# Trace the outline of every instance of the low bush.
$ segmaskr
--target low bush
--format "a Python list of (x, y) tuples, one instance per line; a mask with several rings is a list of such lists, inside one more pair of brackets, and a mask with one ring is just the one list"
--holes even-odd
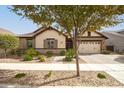
[(40, 55), (39, 57), (38, 55), (38, 59), (41, 61), (39, 62), (45, 62), (46, 60), (46, 59), (44, 55)]
[(72, 58), (68, 57), (65, 57), (64, 61), (70, 61), (68, 62), (72, 61)]
[(74, 53), (73, 49), (68, 49), (65, 54), (66, 58), (67, 57), (73, 58), (74, 57)]
[(41, 53), (37, 51), (36, 50), (36, 54), (38, 57)]
[(65, 56), (65, 61), (72, 61), (72, 60), (74, 57), (74, 53), (73, 49), (70, 49), (66, 51)]
[(29, 61), (33, 60), (33, 57), (29, 55), (25, 55), (23, 59), (23, 61)]
[(65, 51), (63, 49), (61, 52), (60, 50), (60, 55), (63, 56), (65, 55)]
[(44, 77), (44, 79), (46, 79), (52, 76), (52, 71), (49, 71), (48, 74), (47, 73)]
[(20, 49), (18, 49), (15, 51), (17, 56), (22, 56), (24, 53), (24, 51)]
[(47, 57), (52, 57), (53, 56), (53, 52), (51, 51), (47, 51), (46, 53)]
[(104, 74), (100, 73), (99, 74), (98, 72), (97, 77), (101, 79), (105, 79), (106, 77)]
[(49, 71), (48, 76), (49, 77), (53, 76), (52, 75), (52, 71)]
[(31, 48), (26, 50), (26, 55), (33, 56), (31, 57), (37, 56), (37, 51), (35, 49)]
[(19, 73), (15, 75), (15, 78), (21, 78), (27, 75), (24, 73)]
[(13, 50), (10, 50), (9, 54), (12, 55), (16, 55), (16, 50), (12, 49)]

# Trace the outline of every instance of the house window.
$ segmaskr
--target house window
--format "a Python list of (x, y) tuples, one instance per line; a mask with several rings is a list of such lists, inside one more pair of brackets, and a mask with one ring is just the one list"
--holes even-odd
[(91, 36), (91, 32), (88, 32), (88, 36)]
[(32, 39), (27, 39), (27, 47), (30, 48), (32, 47)]
[(49, 39), (45, 39), (44, 42), (44, 48), (57, 48), (57, 40), (53, 38), (47, 38)]

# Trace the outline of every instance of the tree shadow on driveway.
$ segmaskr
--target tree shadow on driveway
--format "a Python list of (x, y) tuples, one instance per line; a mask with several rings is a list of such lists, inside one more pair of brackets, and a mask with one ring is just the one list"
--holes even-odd
[(119, 58), (114, 59), (114, 61), (116, 61), (120, 63), (124, 63), (124, 55), (122, 56), (117, 57)]

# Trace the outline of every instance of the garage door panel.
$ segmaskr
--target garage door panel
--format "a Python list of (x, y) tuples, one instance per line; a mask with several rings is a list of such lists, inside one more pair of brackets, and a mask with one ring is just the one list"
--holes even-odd
[(78, 51), (79, 49), (79, 53), (100, 53), (100, 47), (101, 45), (99, 41), (85, 41), (81, 42), (81, 44), (79, 46), (79, 47)]

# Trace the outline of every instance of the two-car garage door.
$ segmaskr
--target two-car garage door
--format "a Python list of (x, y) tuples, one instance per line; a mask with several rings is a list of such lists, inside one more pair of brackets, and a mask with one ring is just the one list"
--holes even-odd
[(80, 54), (91, 53), (100, 53), (101, 51), (101, 42), (99, 41), (80, 41), (79, 49), (78, 50)]

